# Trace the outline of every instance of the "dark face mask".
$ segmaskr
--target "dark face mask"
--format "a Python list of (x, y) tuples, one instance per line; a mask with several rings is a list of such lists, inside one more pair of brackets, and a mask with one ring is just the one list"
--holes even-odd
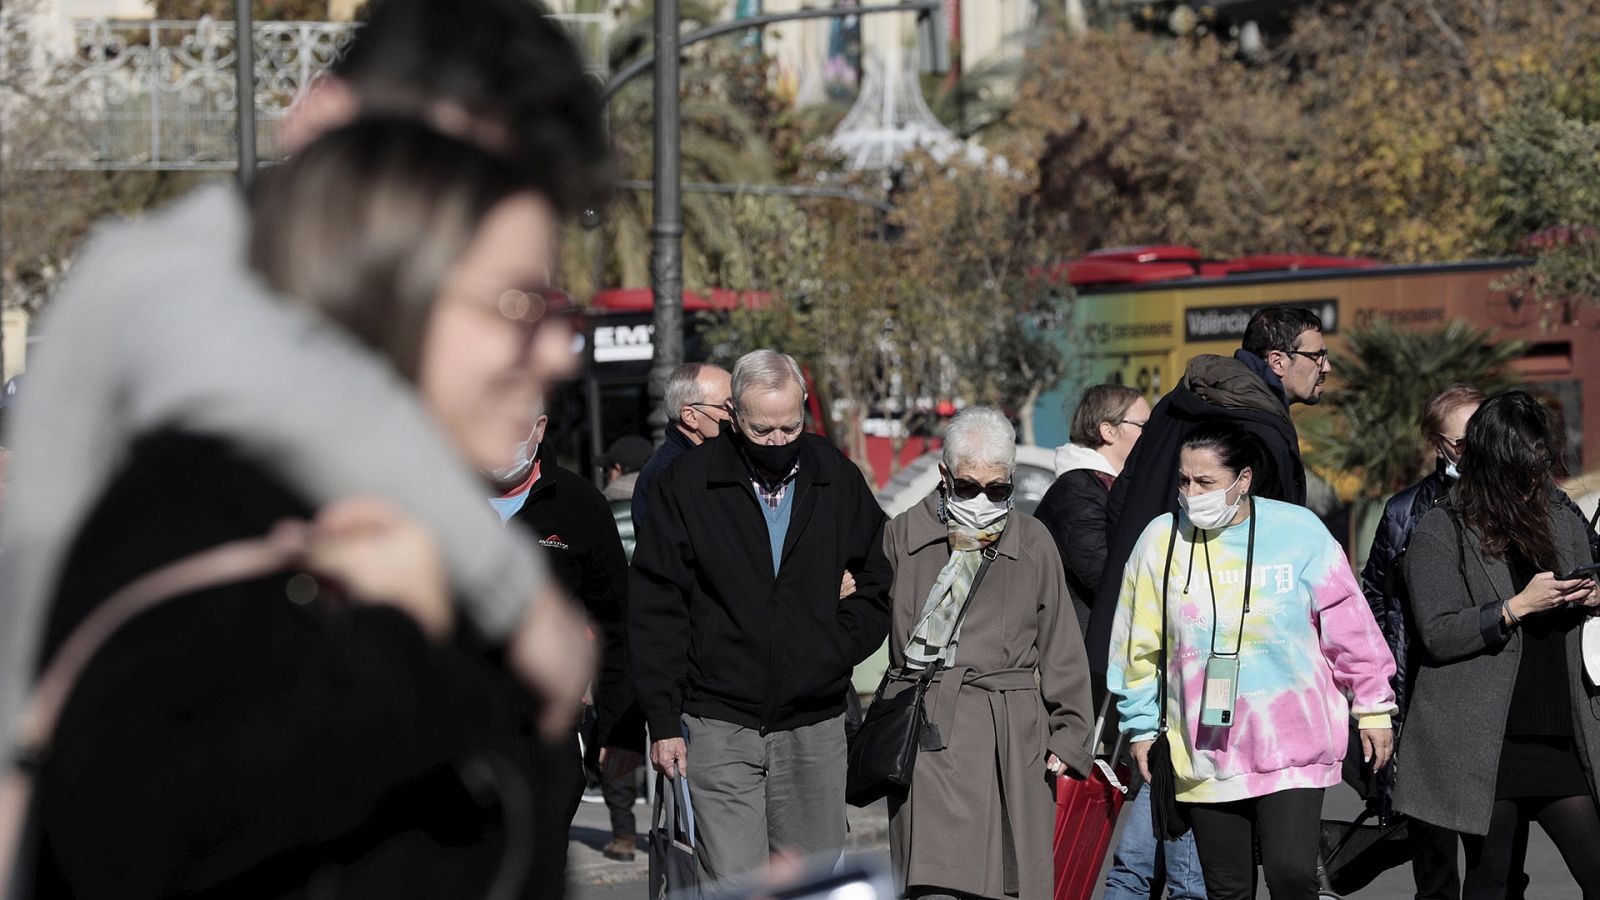
[(801, 449), (801, 441), (798, 437), (789, 443), (779, 446), (757, 444), (738, 432), (725, 428), (724, 433), (733, 435), (758, 476), (769, 485), (775, 485), (781, 482), (793, 471)]

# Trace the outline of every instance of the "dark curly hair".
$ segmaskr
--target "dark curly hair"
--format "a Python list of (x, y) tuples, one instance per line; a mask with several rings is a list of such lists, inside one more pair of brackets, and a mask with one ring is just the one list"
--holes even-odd
[(1461, 477), (1456, 505), (1464, 524), (1476, 534), (1485, 553), (1502, 558), (1513, 547), (1540, 570), (1553, 570), (1557, 562), (1547, 500), (1557, 488), (1553, 479), (1563, 471), (1564, 445), (1560, 433), (1554, 428), (1549, 410), (1529, 393), (1515, 389), (1488, 398), (1469, 421), (1461, 466)]

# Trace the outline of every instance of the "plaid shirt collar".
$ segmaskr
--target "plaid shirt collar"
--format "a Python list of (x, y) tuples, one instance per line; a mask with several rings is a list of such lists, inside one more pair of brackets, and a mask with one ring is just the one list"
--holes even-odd
[(750, 480), (759, 498), (772, 510), (778, 509), (799, 471), (799, 460), (781, 483), (773, 487), (769, 487), (759, 478), (752, 475)]

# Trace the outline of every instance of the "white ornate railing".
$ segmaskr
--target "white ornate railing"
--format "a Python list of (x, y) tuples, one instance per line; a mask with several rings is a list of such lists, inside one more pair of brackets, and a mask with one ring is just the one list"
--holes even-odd
[[(5, 86), (4, 149), (8, 165), (82, 169), (231, 169), (236, 158), (236, 99), (234, 23), (203, 18), (196, 21), (99, 21), (71, 22), (0, 18), (0, 85)], [(354, 26), (345, 23), (269, 22), (255, 24), (255, 105), (259, 124), (258, 155), (267, 161), (279, 156), (275, 126), (350, 39)], [(554, 17), (566, 24), (595, 65), (590, 68), (602, 80), (610, 16), (573, 14)]]

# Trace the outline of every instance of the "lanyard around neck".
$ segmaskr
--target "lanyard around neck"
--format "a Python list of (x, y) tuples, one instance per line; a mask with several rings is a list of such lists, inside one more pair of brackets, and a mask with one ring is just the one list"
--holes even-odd
[[(1218, 618), (1216, 594), (1208, 541), (1203, 530), (1196, 528), (1196, 532), (1202, 536), (1202, 548), (1206, 558), (1208, 587), (1211, 596), (1212, 612), (1210, 651), (1213, 656), (1237, 656), (1242, 649), (1244, 620), (1249, 611), (1253, 579), (1253, 557), (1258, 510), (1254, 509), (1254, 503), (1252, 499), (1249, 519), (1243, 599), (1237, 638), (1234, 651), (1230, 653), (1222, 653), (1216, 650), (1216, 635)], [(1191, 569), (1193, 560), (1193, 549), (1191, 545)]]

